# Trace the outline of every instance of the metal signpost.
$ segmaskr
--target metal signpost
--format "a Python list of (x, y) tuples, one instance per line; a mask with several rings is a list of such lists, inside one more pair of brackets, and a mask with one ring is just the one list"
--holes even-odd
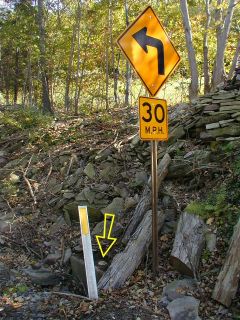
[(180, 57), (160, 21), (151, 7), (149, 6), (139, 16), (120, 36), (117, 41), (120, 48), (142, 81), (149, 93), (151, 97), (140, 97), (139, 102), (140, 132), (140, 139), (151, 141), (151, 164), (152, 186), (152, 233), (153, 255), (153, 272), (155, 276), (158, 268), (158, 233), (157, 210), (157, 141), (168, 140), (167, 104), (165, 100), (155, 99), (153, 98), (157, 93), (170, 75), (175, 69), (180, 61)]

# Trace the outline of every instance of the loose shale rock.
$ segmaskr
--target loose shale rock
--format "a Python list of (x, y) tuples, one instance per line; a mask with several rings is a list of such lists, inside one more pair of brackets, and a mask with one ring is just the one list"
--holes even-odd
[(167, 308), (169, 312), (171, 319), (172, 320), (200, 320), (198, 313), (199, 303), (201, 302), (193, 297), (186, 296), (186, 297), (179, 298), (174, 300), (168, 304)]

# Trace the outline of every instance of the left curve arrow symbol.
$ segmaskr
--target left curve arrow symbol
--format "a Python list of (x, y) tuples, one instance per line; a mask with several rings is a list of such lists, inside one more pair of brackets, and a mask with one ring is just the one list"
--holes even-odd
[(133, 36), (133, 37), (143, 49), (146, 53), (148, 53), (148, 49), (147, 46), (151, 46), (157, 48), (158, 54), (158, 74), (160, 75), (164, 75), (164, 49), (162, 41), (158, 39), (147, 35), (147, 27), (145, 27), (143, 28), (131, 36)]

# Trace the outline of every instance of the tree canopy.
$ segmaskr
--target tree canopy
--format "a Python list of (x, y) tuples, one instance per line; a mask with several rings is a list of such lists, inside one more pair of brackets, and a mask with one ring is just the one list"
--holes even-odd
[[(50, 103), (53, 109), (78, 113), (94, 109), (111, 107), (117, 103), (124, 104), (126, 92), (126, 61), (116, 44), (116, 39), (126, 27), (126, 16), (130, 23), (149, 5), (153, 7), (176, 47), (182, 59), (179, 69), (160, 92), (158, 96), (169, 96), (170, 103), (178, 102), (176, 97), (186, 98), (191, 74), (189, 65), (188, 48), (185, 39), (180, 3), (172, 0), (156, 1), (122, 1), (103, 0), (75, 1), (55, 0), (43, 1), (17, 0), (19, 1), (5, 1), (1, 7), (0, 20), (0, 83), (1, 101), (9, 103), (16, 102), (41, 109), (43, 105), (42, 96), (42, 82), (45, 78)], [(193, 43), (196, 54), (197, 71), (199, 75), (197, 93), (202, 92), (204, 85), (204, 42), (207, 33), (208, 56), (207, 54), (208, 71), (210, 75), (213, 73), (220, 40), (219, 36), (223, 29), (230, 5), (234, 4), (233, 16), (228, 22), (230, 30), (224, 48), (224, 56), (223, 75), (229, 72), (239, 38), (240, 18), (239, 1), (215, 0), (192, 0), (187, 2), (192, 33)], [(134, 105), (139, 94), (144, 94), (144, 89), (134, 72), (128, 72), (128, 78), (131, 78), (131, 89), (129, 93), (130, 105)], [(41, 2), (43, 11), (42, 18), (42, 34), (39, 27), (39, 2)], [(210, 20), (207, 25), (206, 5), (208, 3)], [(44, 36), (44, 49), (40, 44)], [(44, 68), (44, 77), (40, 77)], [(212, 87), (219, 83), (215, 82)]]

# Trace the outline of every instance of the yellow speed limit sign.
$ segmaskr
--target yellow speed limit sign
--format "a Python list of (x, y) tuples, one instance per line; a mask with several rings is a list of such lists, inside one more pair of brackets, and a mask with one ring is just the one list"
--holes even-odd
[(166, 100), (144, 97), (139, 97), (139, 107), (140, 129), (140, 138), (143, 140), (158, 140), (162, 141), (168, 139), (168, 118), (167, 105)]

